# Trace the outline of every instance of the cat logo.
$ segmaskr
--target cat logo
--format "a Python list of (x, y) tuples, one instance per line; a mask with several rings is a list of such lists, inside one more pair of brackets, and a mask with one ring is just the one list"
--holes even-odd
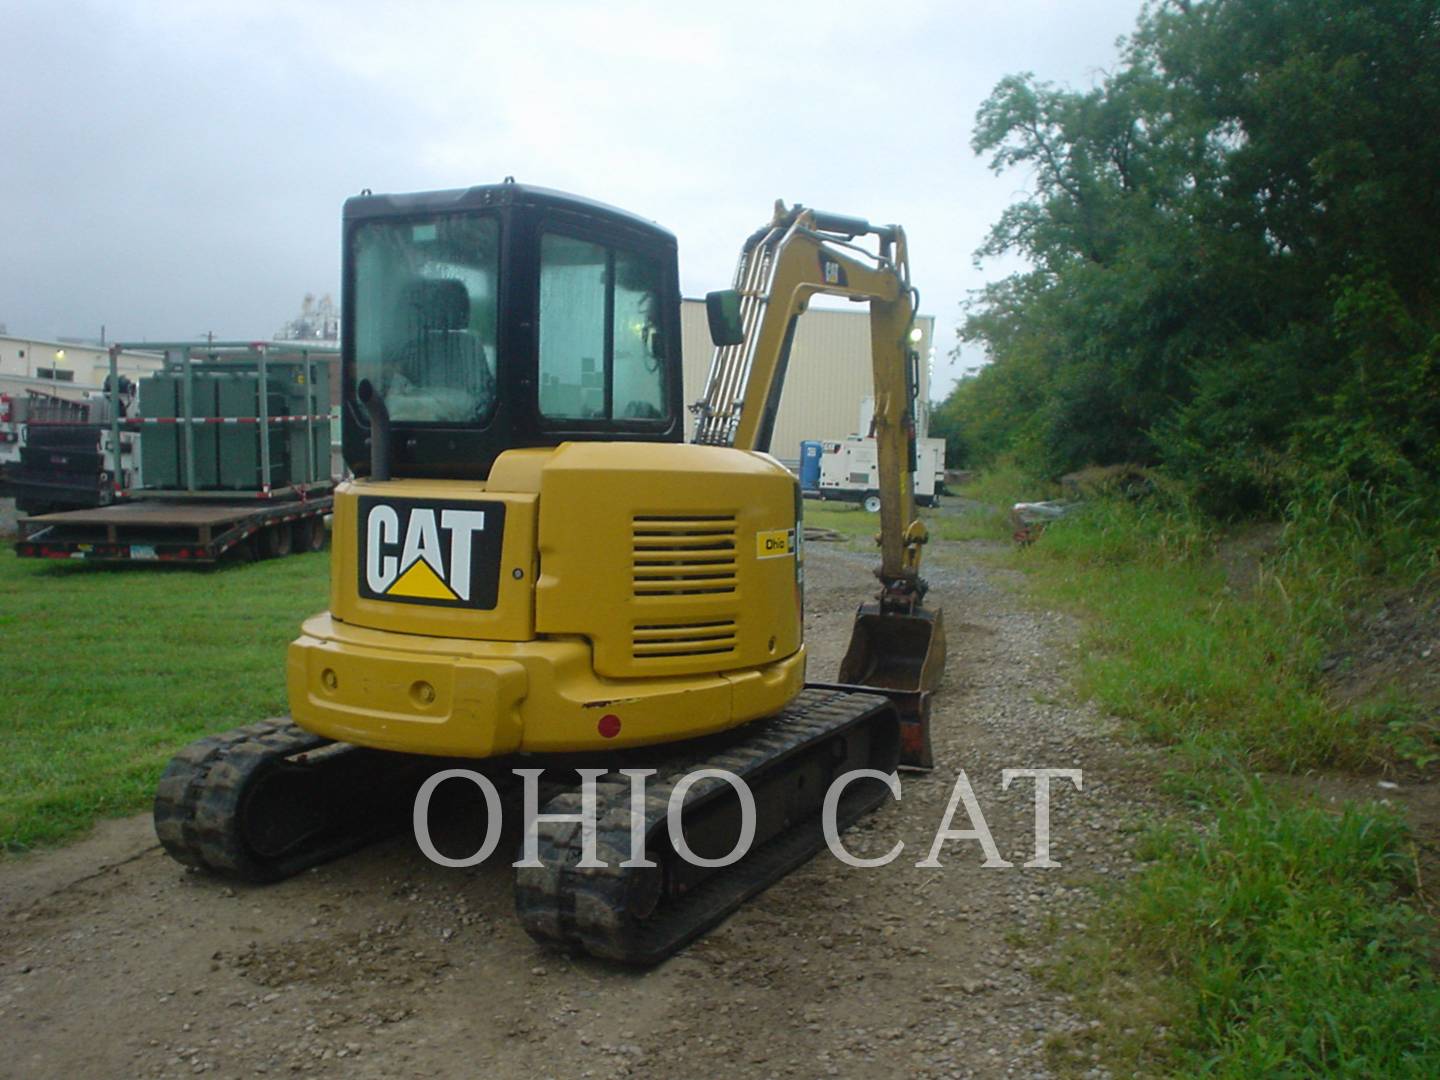
[(496, 602), (505, 506), (497, 502), (450, 504), (429, 501), (364, 498), (359, 502), (359, 593), (364, 598), (426, 605), (493, 609)]
[(820, 260), (822, 279), (827, 285), (849, 286), (844, 266), (840, 263), (832, 259), (825, 257), (822, 253)]

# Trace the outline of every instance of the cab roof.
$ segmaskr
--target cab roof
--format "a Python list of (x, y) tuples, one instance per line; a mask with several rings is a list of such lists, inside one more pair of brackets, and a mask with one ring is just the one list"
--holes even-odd
[(502, 183), (428, 192), (371, 194), (367, 191), (346, 200), (343, 215), (346, 222), (370, 218), (452, 212), (509, 206), (521, 206), (581, 213), (588, 217), (607, 219), (616, 224), (646, 232), (674, 243), (674, 235), (654, 222), (629, 212), (597, 201), (548, 188), (522, 184), (508, 180)]

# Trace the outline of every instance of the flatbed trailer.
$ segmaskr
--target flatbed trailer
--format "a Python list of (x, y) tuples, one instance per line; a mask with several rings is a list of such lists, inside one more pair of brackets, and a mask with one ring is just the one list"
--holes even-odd
[[(336, 350), (311, 344), (220, 342), (153, 343), (165, 356), (165, 367), (141, 380), (136, 398), (156, 406), (150, 416), (122, 408), (117, 357), (123, 344), (112, 345), (108, 420), (98, 423), (72, 418), (32, 420), (31, 429), (80, 434), (82, 442), (110, 430), (86, 460), (109, 490), (102, 491), (102, 505), (35, 515), (22, 519), (16, 553), (22, 557), (119, 562), (212, 562), (277, 556), (324, 547), (327, 535), (324, 518), (332, 509), (334, 482), (330, 473), (328, 391), (319, 380)], [(139, 483), (132, 486), (119, 454), (124, 430), (152, 432), (139, 442)]]
[(310, 490), (287, 498), (281, 492), (271, 499), (221, 502), (181, 499), (138, 499), (96, 508), (59, 512), (21, 520), (16, 554), (23, 557), (115, 562), (158, 562), (214, 563), (226, 558), (241, 561), (323, 548), (327, 536), (324, 518), (331, 511), (333, 498), (328, 487), (322, 491)]

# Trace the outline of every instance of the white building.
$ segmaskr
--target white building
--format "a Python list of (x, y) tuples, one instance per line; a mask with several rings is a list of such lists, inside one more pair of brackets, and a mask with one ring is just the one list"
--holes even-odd
[[(77, 398), (85, 392), (102, 388), (109, 371), (109, 351), (105, 346), (61, 342), (5, 335), (0, 337), (0, 392), (20, 396), (30, 389)], [(163, 365), (163, 355), (158, 352), (127, 350), (120, 353), (117, 361), (121, 373), (135, 379), (160, 369)]]
[[(801, 441), (808, 439), (838, 441), (856, 432), (864, 401), (874, 395), (868, 306), (857, 304), (848, 309), (812, 307), (798, 322), (770, 452), (793, 468), (799, 461)], [(685, 400), (687, 404), (702, 396), (713, 353), (703, 299), (686, 299), (682, 306), (682, 339)], [(914, 323), (922, 335), (914, 347), (921, 357), (919, 403), (928, 403), (929, 358), (935, 318), (921, 314)], [(693, 431), (694, 417), (687, 414), (687, 439)]]

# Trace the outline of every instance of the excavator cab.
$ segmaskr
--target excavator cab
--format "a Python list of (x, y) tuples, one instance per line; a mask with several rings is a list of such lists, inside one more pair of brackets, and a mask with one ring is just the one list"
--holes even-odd
[[(506, 183), (453, 191), (400, 195), (361, 194), (345, 203), (342, 318), (343, 386), (343, 445), (346, 462), (357, 476), (485, 481), (502, 453), (588, 441), (679, 442), (683, 440), (678, 270), (675, 237), (653, 223), (605, 205), (528, 185)], [(375, 431), (375, 400), (384, 408), (391, 432)]]

